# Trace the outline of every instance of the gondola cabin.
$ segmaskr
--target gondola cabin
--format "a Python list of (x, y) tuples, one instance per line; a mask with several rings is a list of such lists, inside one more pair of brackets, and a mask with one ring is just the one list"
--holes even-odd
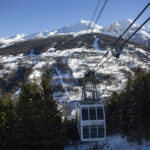
[(105, 141), (106, 139), (106, 132), (105, 115), (104, 107), (103, 103), (98, 100), (94, 101), (91, 101), (93, 100), (89, 98), (86, 101), (82, 101), (78, 103), (77, 108), (77, 126), (81, 141), (101, 141), (99, 140)]

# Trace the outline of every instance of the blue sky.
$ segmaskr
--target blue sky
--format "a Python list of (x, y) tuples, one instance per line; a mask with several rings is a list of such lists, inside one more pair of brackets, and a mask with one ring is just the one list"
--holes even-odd
[[(66, 25), (70, 25), (74, 24), (80, 20), (90, 20), (98, 0), (0, 0), (0, 37), (5, 36), (12, 36), (18, 33), (23, 33), (28, 34), (42, 31), (46, 30), (50, 31), (56, 28), (62, 27)], [(104, 26), (114, 21), (122, 20), (128, 18), (134, 19), (139, 12), (143, 9), (150, 0), (108, 0), (106, 7), (98, 23), (99, 25)], [(150, 16), (150, 6), (147, 10), (138, 22), (139, 25), (143, 21)]]

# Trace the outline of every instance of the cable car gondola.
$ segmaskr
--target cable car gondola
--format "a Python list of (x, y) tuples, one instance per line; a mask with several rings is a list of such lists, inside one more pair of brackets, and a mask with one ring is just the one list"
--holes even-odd
[[(95, 73), (88, 71), (89, 72), (85, 73), (85, 79), (83, 87), (82, 92), (82, 97), (80, 102), (78, 102), (77, 107), (77, 127), (81, 141), (105, 141), (106, 139), (106, 131), (105, 114), (104, 105), (98, 96), (97, 90), (96, 88), (96, 80), (94, 80), (95, 82), (93, 82), (92, 97), (87, 97), (85, 85), (86, 84), (85, 82), (88, 81), (88, 75), (92, 75)], [(92, 78), (96, 79), (95, 77)]]

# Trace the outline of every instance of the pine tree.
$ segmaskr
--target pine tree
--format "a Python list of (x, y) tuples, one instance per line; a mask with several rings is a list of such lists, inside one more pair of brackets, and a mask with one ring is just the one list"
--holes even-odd
[(79, 141), (80, 139), (80, 137), (78, 133), (77, 126), (77, 118), (68, 119), (66, 117), (63, 123), (63, 125), (66, 131), (65, 130), (65, 135), (67, 139), (66, 144), (68, 144), (70, 142), (74, 143), (75, 142)]
[(13, 130), (15, 122), (14, 121), (15, 112), (14, 111), (14, 103), (12, 102), (11, 95), (4, 92), (5, 93), (1, 96), (0, 97), (0, 149), (6, 150), (5, 149), (9, 150), (13, 149), (13, 136), (14, 138)]
[(36, 83), (32, 84), (33, 83), (26, 83), (23, 88), (17, 104), (16, 109), (17, 122), (15, 130), (16, 132), (16, 136), (15, 141), (16, 139), (15, 146), (16, 144), (16, 149), (30, 149), (35, 148), (38, 146), (37, 137), (37, 129), (39, 125), (38, 126), (39, 114), (37, 105), (39, 102), (39, 96), (40, 98), (39, 91), (39, 87)]
[[(150, 132), (149, 127), (150, 124), (148, 123), (150, 120), (149, 114), (150, 100), (149, 98), (150, 94), (150, 73), (146, 72), (145, 72), (140, 68), (138, 68), (136, 72), (135, 80), (134, 91), (134, 96), (136, 100), (136, 106), (137, 112), (136, 110), (137, 117), (135, 122), (136, 126), (136, 134), (135, 138), (141, 143), (143, 137), (144, 138), (149, 139), (149, 136), (148, 136)], [(138, 129), (138, 134), (137, 132)]]
[(144, 81), (144, 87), (143, 96), (145, 100), (144, 101), (144, 110), (143, 108), (144, 112), (144, 116), (143, 120), (145, 125), (144, 129), (145, 127), (145, 134), (146, 132), (145, 136), (146, 140), (150, 140), (150, 71), (145, 75), (144, 79), (143, 83)]
[[(47, 79), (45, 74), (43, 74), (41, 84), (42, 91), (41, 96), (44, 102), (43, 115), (43, 135), (43, 139), (45, 142), (45, 147), (52, 149), (63, 149), (63, 145), (64, 145), (66, 139), (65, 138), (65, 131), (62, 124), (62, 111), (59, 107), (57, 101), (53, 100), (53, 95), (52, 89), (50, 84), (50, 80), (48, 78)], [(46, 144), (47, 142), (47, 146)]]
[(119, 109), (119, 100), (118, 102), (119, 98), (119, 95), (115, 92), (113, 92), (110, 100), (110, 104), (108, 104), (107, 109), (106, 115), (107, 127), (107, 133), (110, 134), (117, 134), (119, 131), (120, 125), (119, 120), (120, 122)]
[(50, 81), (47, 79), (45, 75), (43, 75), (42, 78), (41, 82), (41, 86), (37, 85), (35, 81), (32, 85), (32, 83), (27, 83), (23, 88), (17, 104), (17, 106), (16, 113), (18, 122), (16, 128), (17, 132), (17, 136), (16, 141), (17, 142), (16, 149), (29, 149), (27, 150), (34, 149), (45, 150), (54, 149), (52, 150), (59, 149), (63, 149), (63, 148), (65, 141), (64, 131), (62, 123), (62, 110), (58, 109), (58, 105), (56, 101), (53, 100), (53, 93), (50, 85)]
[(133, 98), (134, 96), (135, 104), (133, 114), (133, 120), (134, 132), (133, 130), (134, 134), (134, 138), (140, 143), (141, 143), (143, 135), (143, 110), (141, 109), (145, 108), (143, 106), (143, 95), (144, 97), (142, 90), (143, 92), (144, 87), (143, 82), (143, 77), (144, 73), (142, 69), (141, 68), (137, 68), (135, 75), (133, 89)]
[[(109, 129), (114, 135), (115, 133), (116, 127), (117, 125), (115, 120), (120, 120), (119, 125), (119, 131), (123, 136), (127, 136), (128, 141), (134, 140), (139, 141), (137, 142), (141, 143), (143, 138), (147, 139), (148, 141), (150, 138), (150, 108), (150, 79), (150, 71), (148, 72), (145, 71), (138, 67), (133, 78), (130, 74), (128, 77), (128, 80), (123, 90), (119, 95), (116, 100), (119, 103), (112, 102), (107, 106), (107, 117), (106, 115), (107, 123), (107, 129)], [(112, 99), (111, 101), (114, 99), (112, 95)], [(120, 119), (117, 119), (119, 115)], [(116, 110), (120, 109), (119, 110), (119, 111)]]
[(8, 142), (7, 143), (6, 130), (5, 132), (6, 128), (6, 121), (7, 123), (6, 116), (5, 107), (4, 100), (2, 96), (0, 96), (0, 149), (6, 149), (7, 148), (7, 144)]
[(132, 76), (130, 73), (128, 76), (128, 79), (124, 89), (121, 93), (120, 96), (120, 120), (121, 132), (123, 136), (127, 136), (127, 137), (130, 141), (131, 137), (131, 133), (132, 119), (132, 104), (134, 103), (132, 95), (132, 89), (133, 81)]

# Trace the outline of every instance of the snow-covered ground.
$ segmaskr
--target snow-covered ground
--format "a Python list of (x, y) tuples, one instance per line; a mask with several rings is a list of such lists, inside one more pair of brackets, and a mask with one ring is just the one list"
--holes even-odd
[(115, 136), (109, 136), (108, 135), (107, 140), (104, 146), (101, 145), (101, 142), (98, 142), (97, 144), (94, 142), (90, 142), (92, 143), (86, 142), (80, 143), (67, 145), (64, 149), (65, 150), (150, 150), (150, 142), (143, 141), (143, 143), (141, 145), (136, 142), (129, 142), (125, 139), (127, 138), (123, 138), (119, 135)]
[[(71, 103), (70, 108), (71, 110), (69, 115), (72, 116), (74, 114), (76, 107), (76, 102), (81, 100), (82, 89), (79, 85), (78, 81), (84, 77), (84, 74), (87, 69), (92, 69), (95, 65), (102, 57), (108, 49), (103, 50), (99, 48), (98, 42), (103, 42), (95, 36), (93, 36), (95, 40), (93, 42), (93, 48), (89, 49), (85, 48), (85, 47), (69, 49), (61, 50), (54, 49), (55, 43), (44, 52), (39, 55), (35, 55), (32, 49), (30, 55), (26, 55), (20, 54), (16, 56), (11, 55), (5, 56), (0, 56), (0, 66), (2, 66), (0, 70), (0, 77), (4, 77), (7, 74), (17, 71), (19, 66), (24, 66), (28, 67), (28, 66), (32, 67), (32, 71), (28, 78), (29, 80), (33, 80), (35, 77), (39, 81), (41, 76), (43, 72), (43, 67), (51, 68), (54, 70), (53, 79), (53, 84), (57, 86), (57, 85), (61, 85), (64, 91), (58, 91), (60, 90), (54, 92), (54, 99), (59, 101), (65, 104), (67, 103)], [(146, 69), (150, 69), (150, 53), (143, 50), (144, 49), (134, 47), (133, 45), (129, 45), (128, 48), (124, 48), (123, 54), (121, 54), (119, 59), (113, 57), (98, 70), (99, 65), (100, 65), (112, 54), (110, 52), (107, 57), (107, 58), (103, 59), (101, 63), (95, 68), (98, 74), (102, 74), (103, 75), (100, 80), (101, 82), (97, 83), (97, 88), (99, 96), (103, 100), (111, 95), (112, 91), (120, 91), (124, 86), (127, 80), (127, 72), (133, 73), (135, 68), (139, 66)], [(91, 89), (93, 85), (87, 84), (88, 88)], [(63, 66), (67, 66), (65, 71), (61, 68)], [(93, 94), (88, 91), (88, 95)], [(60, 63), (61, 67), (59, 67), (58, 61)]]
[[(59, 70), (58, 68), (55, 68), (56, 72), (55, 78), (57, 78), (57, 82), (54, 83), (61, 84), (65, 92), (57, 91), (53, 94), (55, 99), (60, 101), (61, 102), (69, 102), (69, 103), (82, 100), (81, 99), (81, 92), (82, 94), (81, 88), (76, 82), (75, 86), (74, 84), (75, 80), (77, 82), (79, 78), (83, 78), (84, 74), (84, 73), (87, 69), (88, 68), (93, 68), (98, 61), (106, 52), (106, 50), (100, 50), (97, 43), (99, 39), (95, 37), (95, 41), (94, 41), (93, 45), (95, 48), (90, 49), (80, 48), (68, 49), (61, 51), (63, 50), (53, 50), (49, 49), (45, 52), (40, 55), (40, 58), (43, 60), (39, 62), (33, 67), (36, 70), (43, 66), (45, 61), (45, 64), (51, 62), (50, 64), (51, 68), (55, 63), (56, 62), (55, 58), (63, 58), (62, 63), (63, 64), (67, 63), (70, 69), (71, 71), (72, 69), (72, 74), (70, 74), (68, 69), (68, 73), (63, 73), (63, 70)], [(99, 73), (106, 75), (110, 77), (109, 81), (105, 81), (101, 83), (98, 83), (97, 87), (99, 95), (102, 99), (104, 99), (109, 96), (112, 92), (113, 91), (120, 91), (124, 86), (127, 80), (126, 73), (127, 72), (132, 72), (136, 67), (140, 66), (147, 69), (150, 68), (150, 54), (147, 52), (139, 48), (135, 48), (131, 45), (129, 46), (131, 50), (125, 49), (124, 50), (123, 54), (121, 55), (119, 59), (117, 59), (113, 57), (101, 68), (96, 72)], [(75, 105), (70, 106), (72, 111), (70, 115), (74, 114), (76, 106), (75, 107), (76, 103), (73, 104)], [(70, 78), (76, 79), (68, 83), (65, 79), (72, 79)], [(31, 76), (35, 76), (35, 70)], [(68, 87), (69, 87), (73, 90), (68, 91)], [(88, 87), (92, 88), (92, 85), (88, 85)], [(107, 59), (105, 59), (100, 63), (102, 63)], [(39, 71), (38, 70), (37, 75), (38, 76), (39, 75)], [(110, 53), (109, 55), (106, 57), (109, 57)], [(41, 64), (42, 62), (42, 65), (38, 65)]]

